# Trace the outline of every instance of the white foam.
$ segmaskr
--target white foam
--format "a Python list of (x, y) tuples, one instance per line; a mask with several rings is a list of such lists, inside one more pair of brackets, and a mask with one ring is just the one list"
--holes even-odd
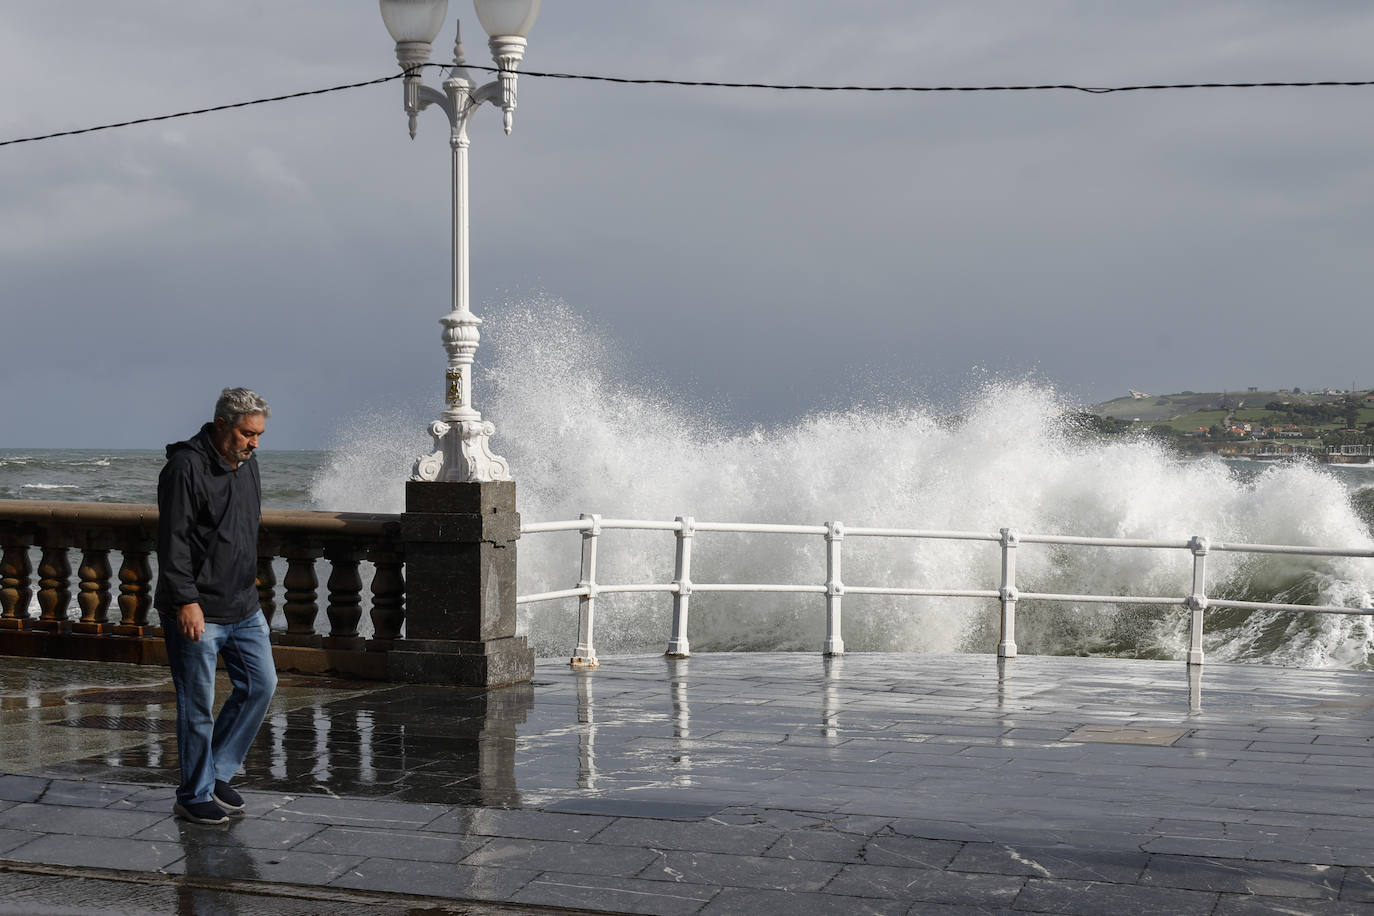
[[(989, 382), (967, 398), (957, 424), (921, 403), (819, 414), (778, 429), (733, 430), (709, 409), (694, 410), (665, 391), (635, 385), (607, 342), (561, 302), (543, 301), (510, 308), (483, 329), (501, 358), (478, 374), (478, 406), (499, 427), (494, 449), (511, 460), (525, 522), (574, 518), (586, 511), (613, 517), (819, 524), (831, 519), (864, 526), (1054, 533), (1134, 538), (1207, 536), (1215, 540), (1352, 547), (1372, 545), (1340, 482), (1324, 469), (1304, 464), (1272, 465), (1246, 484), (1217, 460), (1183, 460), (1142, 439), (1089, 440), (1067, 431), (1061, 417), (1073, 406), (1048, 386), (1018, 380)], [(845, 600), (845, 639), (850, 650), (991, 651), (996, 641), (996, 606), (990, 601), (853, 596)], [(1191, 589), (1191, 556), (1185, 552), (1020, 547), (1020, 588), (1059, 593), (1186, 595)], [(403, 469), (423, 449), (425, 417), (362, 417), (314, 488), (317, 503), (340, 510), (401, 511)], [(1187, 649), (1182, 610), (1163, 616), (1096, 606), (1053, 608), (1022, 604), (1017, 639), (1025, 652), (1115, 652), (1180, 658)], [(693, 599), (691, 640), (696, 649), (819, 649), (825, 632), (820, 597), (698, 594)], [(997, 588), (999, 567), (996, 547), (969, 542), (845, 541), (845, 584)], [(699, 582), (824, 582), (824, 544), (821, 538), (704, 534), (696, 538), (692, 577)], [(1251, 651), (1288, 627), (1288, 618), (1255, 614), (1241, 627), (1217, 631), (1208, 650), (1218, 657), (1316, 665), (1359, 665), (1374, 645), (1362, 620), (1327, 617), (1278, 645)], [(1250, 562), (1220, 552), (1210, 557), (1212, 587), (1236, 591), (1308, 589), (1316, 601), (1370, 605), (1374, 579), (1369, 561), (1272, 559)], [(638, 595), (603, 598), (596, 641), (600, 652), (661, 651), (667, 643), (668, 597)], [(603, 537), (599, 581), (671, 581), (673, 536), (661, 533), (613, 533)], [(577, 582), (578, 535), (530, 535), (521, 540), (520, 592), (569, 587)], [(575, 642), (575, 600), (522, 610), (522, 622), (541, 656), (567, 655)]]

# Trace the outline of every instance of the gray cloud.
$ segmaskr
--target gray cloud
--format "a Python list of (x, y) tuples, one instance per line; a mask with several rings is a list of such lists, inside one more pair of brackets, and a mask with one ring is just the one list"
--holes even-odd
[[(511, 297), (562, 297), (631, 354), (644, 373), (683, 397), (728, 403), (736, 420), (773, 422), (875, 393), (946, 398), (980, 371), (1030, 372), (1088, 401), (1141, 390), (1372, 383), (1366, 336), (1374, 182), (1367, 89), (1214, 90), (1093, 96), (1069, 93), (862, 95), (624, 86), (524, 78), (513, 137), (486, 111), (472, 129), (473, 300), (493, 326)], [(416, 142), (407, 139), (398, 83), (379, 87), (0, 150), (1, 445), (141, 447), (184, 434), (222, 384), (253, 384), (274, 401), (276, 447), (320, 445), (363, 407), (438, 399), (443, 360), (437, 332), (448, 289), (448, 152), (442, 118), (426, 112)], [(549, 0), (532, 36), (525, 68), (629, 76), (872, 84), (1125, 83), (1368, 78), (1374, 11), (1354, 3), (857, 2)], [(374, 3), (72, 3), (12, 4), (0, 26), (0, 140), (387, 75), (395, 66)], [(457, 0), (473, 62), (487, 61), (474, 16)]]

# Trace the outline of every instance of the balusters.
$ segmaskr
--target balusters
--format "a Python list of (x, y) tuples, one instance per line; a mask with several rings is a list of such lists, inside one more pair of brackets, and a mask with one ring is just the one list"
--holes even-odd
[(268, 550), (265, 555), (261, 552), (266, 546), (260, 538), (259, 548), (260, 552), (257, 561), (256, 587), (258, 592), (259, 605), (270, 628), (277, 611), (276, 594), (277, 579), (273, 564), (274, 556), (272, 551)]
[(114, 635), (134, 637), (149, 635), (149, 614), (153, 596), (152, 569), (149, 561), (151, 542), (143, 539), (127, 541), (122, 552), (123, 559), (118, 573), (119, 587), (118, 605), (122, 620), (113, 628)]
[(327, 583), (329, 598), (327, 613), (330, 623), (329, 636), (323, 641), (326, 648), (335, 649), (363, 649), (364, 641), (358, 634), (358, 624), (361, 618), (361, 600), (362, 582), (359, 572), (359, 563), (363, 556), (364, 551), (346, 544), (331, 544), (325, 550), (325, 557), (330, 561), (332, 568)]
[[(39, 510), (26, 501), (0, 519), (0, 651), (40, 652), (50, 656), (158, 663), (162, 659), (159, 622), (152, 612), (155, 590), (155, 507), (46, 504)], [(357, 526), (328, 513), (316, 526), (305, 512), (274, 519), (271, 513), (260, 531), (256, 554), (256, 597), (273, 631), (272, 642), (283, 646), (285, 664), (308, 670), (342, 670), (381, 676), (386, 667), (384, 652), (400, 647), (406, 612), (405, 549), (396, 520), (381, 527), (367, 520)], [(370, 613), (371, 633), (366, 632), (365, 612)]]
[(111, 603), (110, 581), (112, 570), (109, 560), (109, 547), (87, 546), (77, 573), (79, 581), (77, 603), (81, 610), (81, 617), (72, 627), (73, 632), (89, 634), (100, 634), (108, 629), (107, 613)]
[(318, 612), (317, 597), (319, 582), (314, 563), (324, 553), (320, 548), (295, 544), (287, 547), (283, 552), (288, 561), (288, 569), (283, 581), (285, 588), (285, 602), (283, 610), (287, 623), (286, 632), (279, 635), (279, 642), (285, 645), (319, 647), (323, 642), (315, 630), (315, 620)]
[(404, 621), (405, 583), (403, 572), (403, 557), (400, 551), (393, 549), (374, 549), (369, 552), (369, 557), (375, 568), (372, 584), (372, 602), (371, 617), (374, 633), (371, 646), (380, 649), (389, 648), (392, 641), (398, 638)]
[(72, 571), (65, 539), (60, 536), (50, 536), (51, 540), (62, 546), (55, 546), (51, 543), (44, 545), (38, 569), (39, 583), (38, 600), (40, 608), (40, 618), (32, 623), (33, 629), (60, 632), (68, 630), (67, 611), (71, 599), (70, 579)]
[(34, 593), (30, 585), (33, 569), (29, 556), (30, 539), (7, 536), (4, 542), (3, 554), (0, 558), (0, 629), (22, 629), (29, 624), (29, 605)]

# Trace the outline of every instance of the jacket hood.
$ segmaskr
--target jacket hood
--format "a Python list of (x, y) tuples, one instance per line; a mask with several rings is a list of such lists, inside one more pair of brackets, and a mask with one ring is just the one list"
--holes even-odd
[(214, 445), (212, 435), (214, 424), (207, 422), (194, 437), (188, 440), (167, 444), (165, 451), (166, 458), (170, 458), (177, 452), (188, 449), (197, 451), (210, 460), (219, 457)]

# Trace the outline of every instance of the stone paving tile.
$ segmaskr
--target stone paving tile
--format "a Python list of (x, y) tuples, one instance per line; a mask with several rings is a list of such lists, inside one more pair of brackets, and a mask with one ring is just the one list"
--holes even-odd
[(263, 849), (232, 845), (188, 844), (185, 848), (185, 857), (162, 868), (165, 873), (228, 880), (249, 880), (298, 885), (325, 885), (354, 868), (363, 861), (364, 857)]
[(874, 898), (791, 893), (783, 891), (747, 888), (725, 888), (700, 911), (703, 916), (904, 916), (909, 910), (907, 902)]
[(543, 811), (586, 815), (600, 815), (623, 818), (627, 817), (663, 821), (698, 821), (716, 814), (722, 806), (685, 803), (671, 798), (657, 799), (647, 795), (634, 799), (625, 799), (597, 797), (567, 799), (551, 804), (541, 805)]
[(1355, 901), (1369, 903), (1374, 903), (1374, 863), (1367, 867), (1355, 867), (1346, 869), (1345, 878), (1340, 891), (1340, 899), (1347, 901)]
[(1209, 916), (1216, 907), (1219, 895), (1215, 893), (1169, 888), (1146, 887), (1057, 879), (1030, 878), (1016, 899), (1015, 910), (1060, 914), (1067, 916), (1101, 916), (1106, 913), (1120, 913), (1135, 916)]
[(718, 886), (759, 888), (790, 891), (819, 891), (842, 867), (835, 863), (688, 851), (669, 851), (656, 856), (654, 861), (639, 872), (637, 877), (654, 880)]
[(444, 806), (321, 796), (296, 796), (274, 810), (274, 815), (286, 820), (383, 828), (415, 829), (431, 823), (446, 813), (448, 809)]
[(1367, 825), (1365, 830), (1341, 830), (1318, 828), (1311, 830), (1308, 840), (1312, 843), (1318, 845), (1336, 847), (1354, 847), (1362, 845), (1367, 847), (1371, 838), (1370, 830)]
[(763, 852), (766, 857), (845, 863), (858, 863), (863, 861), (864, 851), (869, 841), (868, 836), (814, 828), (789, 831), (780, 835), (776, 841)]
[(400, 859), (370, 858), (351, 868), (331, 883), (333, 887), (403, 893), (454, 899), (473, 899), (495, 901), (508, 900), (537, 876), (538, 872), (529, 869), (480, 867), (431, 862), (413, 862)]
[(791, 831), (811, 829), (832, 831), (864, 837), (879, 834), (888, 828), (892, 822), (891, 817), (831, 813), (770, 807), (735, 806), (724, 809), (711, 819), (716, 822), (742, 826), (753, 825), (770, 827), (782, 831)]
[(130, 837), (160, 821), (167, 819), (167, 815), (147, 812), (85, 808), (74, 808), (44, 804), (22, 804), (0, 814), (0, 827), (54, 834), (79, 834), (92, 837)]
[(1094, 849), (1114, 851), (1139, 852), (1145, 844), (1155, 839), (1155, 835), (1112, 830), (1104, 826), (1096, 829), (1060, 829), (1048, 827), (1019, 826), (1014, 828), (1002, 829), (987, 828), (987, 833), (996, 840), (1011, 846), (1026, 846), (1077, 849)]
[(1222, 894), (1212, 916), (1368, 916), (1370, 910), (1367, 904), (1305, 898), (1256, 897), (1227, 894)]
[(904, 868), (926, 868), (943, 869), (951, 863), (963, 845), (956, 841), (898, 836), (871, 837), (864, 851), (863, 863), (870, 865), (889, 866)]
[(0, 828), (0, 856), (43, 835), (41, 832), (20, 830), (5, 828)]
[(162, 842), (190, 842), (206, 845), (239, 846), (269, 850), (282, 850), (291, 848), (325, 829), (325, 825), (312, 822), (285, 821), (263, 817), (249, 817), (233, 818), (228, 824), (210, 829), (169, 817), (134, 835), (134, 839)]
[(1330, 866), (1288, 863), (1245, 861), (1187, 856), (1155, 855), (1140, 880), (1143, 885), (1273, 896), (1334, 899), (1340, 893), (1345, 869)]
[(523, 887), (511, 898), (517, 903), (641, 914), (648, 916), (687, 916), (701, 912), (703, 907), (721, 892), (721, 888), (683, 883), (670, 883), (630, 878), (547, 872)]
[(1248, 824), (1295, 828), (1316, 829), (1327, 827), (1355, 832), (1368, 829), (1369, 823), (1367, 819), (1358, 817), (1314, 812), (1269, 810), (1270, 811), (1252, 811), (1226, 812), (1227, 819), (1238, 818), (1240, 822)]
[(450, 835), (394, 830), (379, 830), (342, 826), (332, 826), (321, 829), (294, 845), (292, 851), (314, 852), (371, 857), (379, 855), (411, 861), (459, 862), (487, 842), (485, 838), (472, 839)]
[(1253, 739), (1246, 737), (1203, 737), (1195, 733), (1175, 742), (1173, 746), (1180, 749), (1195, 749), (1208, 751), (1208, 758), (1215, 756), (1221, 759), (1229, 758), (1231, 752), (1240, 752), (1249, 749)]
[(620, 818), (596, 834), (590, 843), (635, 846), (660, 850), (708, 850), (714, 852), (747, 855), (760, 855), (779, 839), (780, 834), (775, 831), (757, 827), (739, 827), (713, 823), (687, 823), (668, 821), (656, 821), (634, 818)]
[(0, 774), (0, 799), (15, 802), (32, 802), (41, 797), (48, 786), (48, 779), (20, 775), (6, 774)]
[(1310, 837), (1312, 832), (1305, 828), (1291, 829), (1280, 828), (1270, 825), (1228, 822), (1221, 825), (1225, 839), (1252, 841), (1256, 843), (1271, 843), (1278, 842), (1295, 837)]
[(1008, 738), (1037, 741), (1054, 742), (1060, 741), (1072, 730), (1068, 729), (1051, 728), (1028, 726), (1009, 727), (1004, 736)]
[(1027, 880), (1018, 876), (948, 872), (938, 870), (870, 865), (846, 865), (825, 888), (825, 893), (844, 896), (881, 897), (910, 902), (920, 900), (967, 906), (1009, 907)]
[(1315, 739), (1314, 743), (1318, 745), (1340, 745), (1361, 748), (1367, 751), (1374, 750), (1374, 738), (1367, 735), (1345, 735), (1319, 734)]
[(1248, 840), (1237, 840), (1196, 837), (1160, 836), (1147, 841), (1142, 848), (1146, 851), (1152, 853), (1186, 856), (1244, 859), (1256, 844)]
[(636, 876), (659, 857), (654, 850), (636, 847), (519, 839), (493, 838), (464, 858), (461, 864), (472, 866), (492, 866), (546, 870), (594, 875)]
[(580, 842), (592, 838), (617, 819), (605, 816), (563, 814), (527, 809), (489, 809), (472, 808), (455, 810), (438, 817), (424, 828), (439, 833), (457, 833), (466, 835)]
[(1247, 858), (1254, 861), (1295, 862), (1319, 865), (1330, 865), (1358, 867), (1374, 862), (1374, 854), (1367, 848), (1358, 849), (1323, 846), (1306, 843), (1291, 844), (1275, 843), (1258, 843), (1250, 848)]
[(1061, 879), (1070, 879), (1132, 885), (1138, 881), (1150, 857), (1145, 853), (1087, 848), (1015, 846), (971, 843), (963, 846), (949, 866), (950, 870)]
[(978, 827), (958, 821), (948, 821), (907, 818), (898, 818), (892, 822), (889, 828), (893, 834), (931, 839), (941, 839), (972, 842), (990, 842), (995, 834), (1001, 836), (1000, 832), (990, 827)]
[(182, 858), (184, 851), (178, 844), (141, 841), (124, 838), (112, 838), (71, 835), (45, 834), (32, 841), (5, 853), (7, 860), (47, 864), (123, 870), (146, 871), (161, 869)]
[(97, 782), (74, 782), (62, 780), (53, 780), (41, 799), (44, 804), (49, 804), (82, 807), (105, 807), (127, 797), (139, 788), (129, 785), (109, 784)]

